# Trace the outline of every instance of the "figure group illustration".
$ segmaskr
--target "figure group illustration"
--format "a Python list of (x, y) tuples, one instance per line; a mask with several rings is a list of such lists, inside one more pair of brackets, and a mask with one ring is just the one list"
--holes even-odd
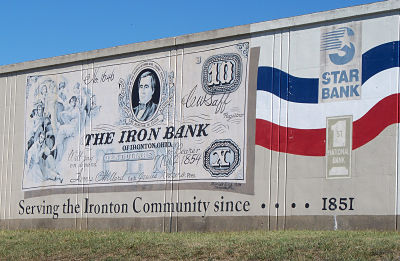
[(68, 85), (66, 81), (57, 82), (50, 78), (42, 79), (38, 77), (32, 97), (28, 100), (33, 101), (34, 105), (28, 120), (32, 121), (32, 127), (27, 135), (27, 139), (25, 160), (26, 172), (30, 179), (36, 182), (52, 181), (56, 182), (63, 183), (63, 176), (58, 168), (61, 164), (58, 164), (63, 158), (69, 142), (72, 138), (78, 135), (89, 121), (90, 117), (98, 113), (101, 106), (96, 106), (96, 98), (88, 87), (82, 86), (78, 81), (73, 85)]

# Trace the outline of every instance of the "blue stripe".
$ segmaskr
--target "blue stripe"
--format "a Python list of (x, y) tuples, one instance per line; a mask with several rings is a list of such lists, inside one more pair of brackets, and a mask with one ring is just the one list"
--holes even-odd
[(323, 36), (321, 40), (324, 41), (332, 39), (339, 39), (343, 37), (344, 35), (344, 33), (343, 33), (339, 35), (324, 36), (324, 38)]
[(337, 46), (322, 48), (321, 51), (323, 51), (328, 50), (339, 49), (340, 45), (335, 45)]
[(321, 43), (321, 46), (333, 44), (340, 44), (343, 42), (341, 41), (332, 40), (328, 41)]
[(370, 78), (376, 74), (384, 70), (395, 67), (399, 67), (399, 41), (395, 41), (393, 42), (385, 43), (369, 50), (363, 54), (362, 59), (362, 83), (366, 82)]
[(341, 47), (339, 46), (341, 46), (340, 42), (339, 44), (334, 43), (336, 44), (331, 44), (321, 45), (321, 48), (327, 48), (337, 46)]
[[(296, 77), (278, 69), (266, 66), (258, 66), (257, 89), (269, 92), (287, 101), (302, 103), (318, 103), (318, 90), (319, 78), (302, 78)], [(394, 41), (377, 46), (371, 49), (362, 55), (362, 84), (376, 74), (384, 70), (395, 67), (399, 67), (399, 41)]]
[(275, 68), (261, 66), (263, 67), (258, 67), (257, 90), (263, 90), (271, 93), (285, 100), (293, 102), (304, 103), (318, 103), (318, 79), (308, 78), (301, 78), (293, 76)]
[(336, 40), (331, 40), (321, 43), (321, 46), (325, 45), (342, 43), (342, 41)]
[(323, 35), (330, 35), (334, 34), (343, 33), (345, 32), (345, 29), (340, 29), (338, 30), (332, 31), (324, 33)]
[[(324, 38), (323, 36), (322, 41), (325, 41), (335, 39), (340, 39), (341, 37), (342, 36), (327, 36), (325, 37)], [(342, 37), (343, 35), (344, 35), (343, 33)]]

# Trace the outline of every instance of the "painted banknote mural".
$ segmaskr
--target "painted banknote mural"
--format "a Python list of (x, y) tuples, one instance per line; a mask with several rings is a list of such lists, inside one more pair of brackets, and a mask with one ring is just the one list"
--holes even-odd
[[(364, 8), (358, 7), (326, 13), (309, 15), (129, 45), (0, 67), (0, 140), (3, 149), (0, 153), (0, 227), (20, 229), (42, 227), (88, 229), (135, 229), (155, 231), (277, 229), (398, 229), (398, 215), (400, 207), (399, 132), (399, 30), (398, 3), (395, 9), (388, 0)], [(359, 15), (343, 17), (353, 12)]]
[[(121, 64), (114, 64), (49, 75), (36, 74), (27, 76), (25, 114), (25, 149), (23, 185), (24, 190), (52, 187), (85, 185), (140, 184), (144, 183), (155, 184), (171, 181), (188, 182), (210, 182), (215, 181), (243, 183), (245, 179), (246, 154), (242, 153), (246, 150), (246, 87), (248, 48), (248, 42), (220, 48), (182, 55), (161, 57), (149, 60), (142, 60)], [(182, 63), (182, 71), (175, 71), (175, 63)]]

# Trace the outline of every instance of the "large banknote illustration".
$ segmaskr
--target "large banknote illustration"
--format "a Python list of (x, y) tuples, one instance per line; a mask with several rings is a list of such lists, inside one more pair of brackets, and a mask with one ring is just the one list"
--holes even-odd
[(23, 190), (83, 185), (102, 186), (131, 184), (163, 184), (170, 182), (222, 182), (245, 183), (246, 149), (247, 68), (248, 52), (248, 42), (210, 50), (204, 50), (178, 55), (139, 60), (126, 63), (112, 64), (45, 75), (31, 75), (27, 76), (25, 112), (25, 163), (23, 182)]

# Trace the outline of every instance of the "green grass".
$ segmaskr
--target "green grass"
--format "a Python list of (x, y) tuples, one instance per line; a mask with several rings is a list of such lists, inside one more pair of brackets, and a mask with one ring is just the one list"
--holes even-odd
[(206, 233), (164, 233), (142, 232), (112, 231), (80, 231), (58, 230), (31, 230), (27, 231), (0, 231), (0, 260), (133, 260), (141, 260), (145, 259), (156, 260), (183, 260), (187, 259), (206, 260), (387, 260), (400, 259), (400, 233), (395, 232), (353, 231), (262, 231), (240, 232)]

